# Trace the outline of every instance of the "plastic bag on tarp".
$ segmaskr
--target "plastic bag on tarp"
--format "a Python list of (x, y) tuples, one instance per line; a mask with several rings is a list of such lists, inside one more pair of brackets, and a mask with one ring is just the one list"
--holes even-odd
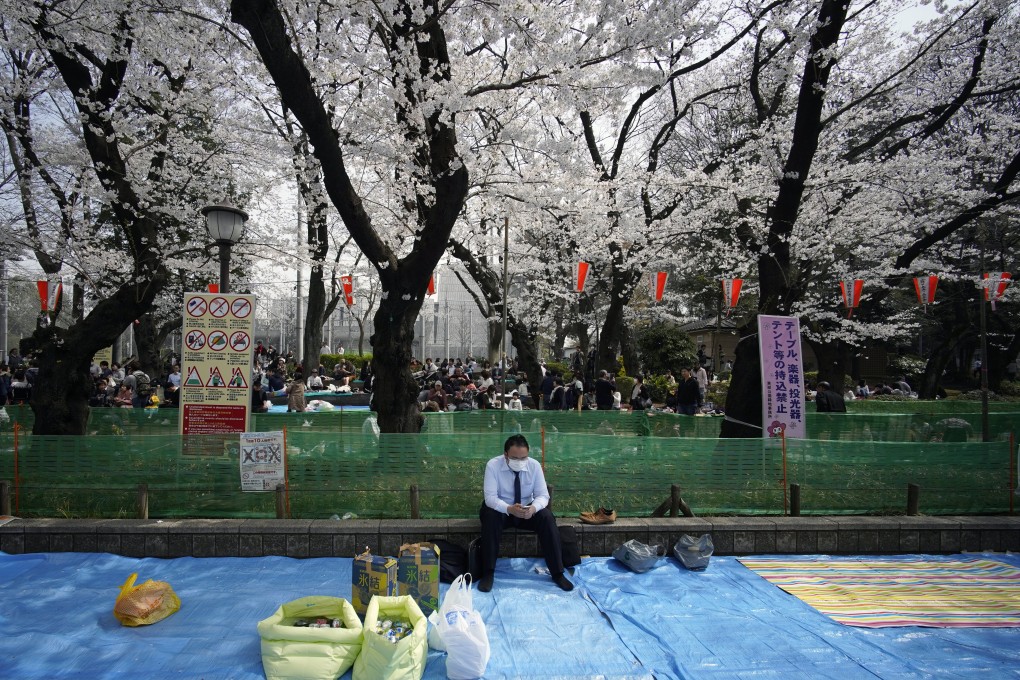
[(441, 637), (440, 626), (441, 617), (448, 612), (456, 610), (464, 610), (469, 611), (473, 610), (473, 601), (470, 588), (471, 574), (462, 574), (453, 580), (441, 604), (440, 609), (431, 613), (428, 618), (430, 625), (428, 635), (428, 645), (433, 649), (440, 651), (446, 651), (446, 646)]
[(702, 570), (706, 568), (714, 551), (714, 545), (710, 534), (706, 533), (697, 538), (686, 534), (682, 536), (673, 548), (673, 552), (676, 557), (688, 570)]
[[(263, 666), (268, 680), (283, 680), (297, 678), (333, 680), (347, 671), (354, 663), (362, 648), (362, 626), (351, 603), (342, 598), (326, 596), (309, 596), (284, 604), (272, 615), (258, 623)], [(330, 620), (339, 619), (344, 626), (338, 628), (298, 627), (293, 624), (300, 619), (313, 620), (320, 618)]]
[(660, 545), (648, 545), (632, 539), (619, 546), (613, 553), (613, 557), (635, 572), (642, 573), (654, 567), (660, 556)]
[(137, 626), (153, 624), (169, 616), (179, 610), (181, 603), (179, 598), (167, 582), (148, 580), (135, 587), (137, 573), (132, 573), (121, 587), (120, 593), (116, 600), (113, 612), (116, 618), (125, 626)]
[(472, 680), (483, 676), (490, 656), (490, 646), (484, 621), (478, 611), (473, 608), (470, 573), (456, 578), (445, 596), (439, 611), (429, 616), (433, 625), (429, 632), (429, 643), (433, 648), (447, 651), (447, 676), (452, 680)]
[[(411, 596), (388, 597), (375, 595), (369, 602), (364, 621), (364, 639), (361, 653), (354, 663), (353, 680), (420, 680), (423, 675), (428, 651), (427, 636), (427, 620)], [(410, 622), (413, 627), (411, 634), (394, 642), (374, 632), (378, 620), (402, 620)]]

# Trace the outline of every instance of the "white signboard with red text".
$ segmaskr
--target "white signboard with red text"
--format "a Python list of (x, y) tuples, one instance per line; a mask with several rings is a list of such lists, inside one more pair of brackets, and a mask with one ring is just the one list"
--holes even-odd
[(768, 438), (787, 437), (806, 438), (805, 397), (799, 321), (796, 317), (758, 315), (758, 323), (763, 395), (763, 437)]
[(255, 296), (211, 293), (186, 293), (184, 298), (180, 429), (182, 434), (242, 433), (248, 430), (251, 399), (251, 370), (254, 347), (253, 337)]

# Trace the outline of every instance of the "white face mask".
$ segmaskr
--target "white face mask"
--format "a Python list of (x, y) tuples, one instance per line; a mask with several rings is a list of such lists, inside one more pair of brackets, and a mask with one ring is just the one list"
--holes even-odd
[(511, 470), (515, 472), (524, 472), (527, 468), (527, 459), (508, 459), (508, 464)]

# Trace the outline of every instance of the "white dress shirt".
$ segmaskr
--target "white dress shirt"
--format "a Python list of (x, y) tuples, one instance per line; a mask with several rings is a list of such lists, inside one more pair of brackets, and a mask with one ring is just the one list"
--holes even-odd
[[(491, 459), (486, 465), (483, 490), (485, 505), (497, 511), (508, 515), (507, 508), (513, 504), (515, 473), (510, 468), (504, 455), (500, 455)], [(543, 471), (539, 462), (529, 456), (527, 468), (520, 473), (521, 489), (521, 505), (531, 504), (536, 512), (548, 506), (550, 498)]]

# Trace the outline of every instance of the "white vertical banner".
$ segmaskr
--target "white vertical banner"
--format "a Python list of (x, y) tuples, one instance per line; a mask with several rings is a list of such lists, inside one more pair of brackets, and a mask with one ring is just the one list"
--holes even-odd
[(799, 319), (794, 317), (758, 315), (758, 328), (762, 384), (762, 414), (763, 436), (767, 438), (779, 437), (782, 433), (787, 437), (806, 438), (803, 368)]

